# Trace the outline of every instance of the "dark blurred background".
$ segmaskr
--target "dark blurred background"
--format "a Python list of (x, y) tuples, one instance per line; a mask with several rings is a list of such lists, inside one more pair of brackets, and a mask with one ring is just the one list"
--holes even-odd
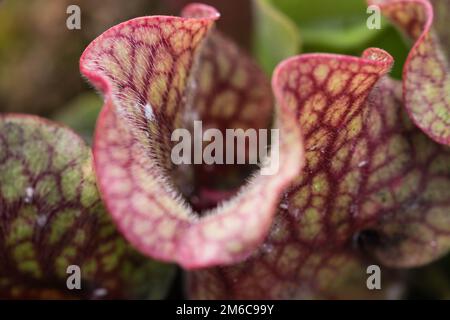
[[(90, 90), (86, 82), (80, 76), (78, 65), (79, 58), (85, 47), (97, 36), (114, 25), (134, 17), (155, 14), (178, 15), (182, 7), (190, 1), (182, 0), (132, 0), (128, 1), (118, 0), (7, 0), (0, 3), (0, 112), (24, 112), (50, 116), (55, 112), (64, 110), (70, 104), (77, 103), (76, 98), (83, 99), (79, 95)], [(228, 0), (226, 1), (210, 0), (205, 2), (216, 6), (223, 14), (218, 24), (219, 28), (232, 37), (244, 47), (249, 48), (250, 40), (250, 30), (241, 26), (250, 26), (250, 1)], [(66, 26), (66, 8), (74, 4), (81, 8), (81, 30), (68, 30)], [(238, 3), (240, 10), (235, 10)]]

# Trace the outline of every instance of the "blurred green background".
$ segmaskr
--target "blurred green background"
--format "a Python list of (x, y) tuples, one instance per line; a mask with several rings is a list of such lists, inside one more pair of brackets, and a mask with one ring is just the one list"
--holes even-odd
[[(101, 99), (80, 75), (78, 65), (79, 58), (85, 47), (96, 37), (111, 26), (134, 17), (154, 14), (177, 15), (185, 4), (191, 2), (184, 0), (0, 0), (0, 112), (17, 112), (37, 114), (63, 122), (74, 128), (89, 142), (91, 138), (97, 115), (102, 105)], [(395, 57), (395, 64), (391, 74), (396, 78), (401, 78), (401, 70), (411, 44), (406, 41), (388, 22), (383, 20), (381, 30), (369, 30), (366, 26), (368, 15), (365, 0), (206, 0), (202, 2), (214, 5), (222, 14), (217, 27), (255, 57), (268, 76), (281, 59), (303, 52), (325, 52), (358, 55), (368, 47), (379, 47), (385, 49)], [(429, 266), (408, 271), (408, 285), (406, 298), (428, 298), (450, 299), (450, 259), (446, 258)], [(81, 30), (70, 30), (66, 29), (67, 7), (74, 4), (81, 8)], [(176, 297), (181, 288), (175, 287), (172, 296)], [(179, 280), (175, 286), (181, 286)]]

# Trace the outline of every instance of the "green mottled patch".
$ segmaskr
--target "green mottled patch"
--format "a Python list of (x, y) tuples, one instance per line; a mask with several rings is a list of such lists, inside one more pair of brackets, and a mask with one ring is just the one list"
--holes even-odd
[(81, 212), (79, 210), (71, 209), (65, 209), (59, 213), (53, 220), (51, 226), (50, 234), (49, 239), (50, 244), (54, 244), (61, 240), (62, 236), (68, 232), (76, 220), (79, 216)]
[(68, 246), (63, 249), (60, 255), (56, 258), (55, 263), (55, 267), (60, 277), (65, 277), (66, 273), (66, 270), (69, 265), (73, 264), (74, 259), (76, 256), (77, 252), (77, 248), (76, 248), (72, 246)]
[(14, 183), (1, 183), (1, 189), (2, 195), (6, 201), (15, 201), (25, 197), (25, 191), (29, 183), (29, 181), (26, 175), (24, 175), (24, 168), (21, 162), (14, 159), (8, 159), (4, 164), (0, 166), (0, 177), (2, 177), (3, 181), (9, 181)]
[(78, 183), (74, 183), (81, 181), (82, 177), (82, 173), (78, 167), (69, 167), (65, 170), (64, 170), (61, 176), (61, 181), (62, 191), (65, 198), (65, 199), (69, 200), (73, 200), (76, 198), (77, 194), (77, 188), (79, 187)]
[(165, 295), (169, 287), (170, 281), (175, 274), (175, 270), (173, 267), (160, 262), (148, 260), (141, 265), (133, 263), (131, 259), (123, 262), (122, 273), (123, 278), (132, 283), (136, 284), (133, 288), (135, 294), (146, 299), (157, 299), (161, 294)]
[(45, 152), (48, 147), (47, 144), (40, 141), (33, 141), (33, 140), (25, 143), (23, 147), (23, 152), (24, 158), (27, 164), (27, 168), (32, 174), (36, 175), (45, 170), (49, 167), (50, 163), (50, 154), (47, 152)]
[(32, 238), (33, 232), (33, 228), (34, 222), (37, 216), (36, 209), (32, 206), (26, 206), (19, 211), (18, 217), (11, 222), (10, 231), (5, 242), (9, 245), (13, 245), (21, 241), (28, 240)]
[(19, 126), (9, 123), (2, 123), (0, 126), (0, 130), (4, 133), (5, 139), (10, 145), (19, 145), (21, 144), (23, 140), (24, 130)]
[(73, 246), (68, 246), (63, 249), (62, 254), (63, 255), (69, 258), (74, 258), (77, 252), (77, 248)]
[(444, 178), (435, 178), (430, 181), (424, 193), (424, 199), (431, 201), (443, 202), (448, 201), (449, 198), (450, 200), (450, 189), (448, 188), (448, 184), (446, 179)]
[(98, 201), (98, 193), (97, 189), (95, 185), (92, 181), (85, 181), (85, 182), (82, 187), (81, 192), (81, 203), (84, 207), (88, 207), (92, 205), (97, 201)]
[(437, 115), (437, 116), (449, 125), (450, 125), (450, 111), (444, 103), (438, 103), (436, 104), (435, 105), (435, 111)]
[(55, 259), (55, 263), (54, 267), (58, 275), (58, 276), (62, 278), (66, 276), (66, 272), (67, 268), (70, 264), (68, 259), (64, 256), (59, 256)]
[(41, 198), (47, 205), (52, 206), (56, 205), (57, 203), (61, 201), (60, 194), (57, 182), (55, 176), (51, 175), (46, 175), (41, 178), (36, 185), (35, 192), (34, 190), (35, 195)]
[(443, 155), (439, 155), (433, 159), (430, 169), (431, 174), (445, 174), (450, 175), (450, 169), (448, 165), (448, 158)]
[(104, 254), (109, 252), (113, 249), (114, 245), (114, 243), (110, 241), (102, 244), (101, 243), (98, 249), (99, 253)]
[(74, 244), (80, 246), (85, 243), (86, 239), (86, 232), (84, 230), (80, 229), (76, 232), (74, 239)]
[(104, 270), (108, 272), (116, 268), (119, 262), (121, 257), (119, 255), (115, 254), (110, 254), (106, 256), (105, 255), (102, 259), (102, 261), (104, 268)]
[(115, 232), (115, 227), (111, 225), (107, 225), (103, 227), (98, 231), (101, 238), (105, 238), (111, 235)]
[(384, 188), (374, 194), (374, 198), (375, 198), (377, 202), (386, 207), (391, 207), (394, 202), (394, 199), (392, 194), (389, 188)]
[(32, 259), (35, 257), (35, 249), (32, 242), (28, 240), (28, 242), (21, 243), (17, 245), (12, 248), (13, 252), (13, 256), (16, 261), (18, 261)]
[(42, 271), (40, 268), (40, 266), (36, 260), (26, 260), (18, 262), (18, 266), (17, 264), (19, 270), (25, 273), (30, 274), (36, 278), (41, 278), (42, 276)]
[(83, 264), (81, 268), (82, 268), (84, 274), (88, 277), (93, 277), (95, 274), (96, 273), (98, 264), (97, 263), (95, 259), (89, 259)]
[(322, 193), (327, 191), (328, 189), (328, 184), (325, 175), (319, 175), (315, 177), (314, 176), (314, 180), (312, 186), (314, 193)]
[(410, 172), (403, 177), (401, 178), (402, 182), (400, 186), (396, 188), (393, 188), (394, 194), (396, 201), (407, 201), (420, 185), (420, 180), (422, 176), (419, 170), (415, 170)]

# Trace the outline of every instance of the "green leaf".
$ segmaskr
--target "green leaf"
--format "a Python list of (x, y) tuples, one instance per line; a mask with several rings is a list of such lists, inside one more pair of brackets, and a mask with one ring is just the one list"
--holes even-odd
[[(0, 116), (0, 299), (23, 298), (68, 298), (97, 299), (104, 298), (161, 298), (165, 296), (174, 273), (174, 267), (151, 260), (137, 253), (116, 230), (100, 199), (96, 186), (90, 150), (80, 137), (67, 128), (34, 116), (10, 114)], [(77, 290), (68, 288), (68, 267), (74, 265), (80, 268), (81, 287)]]
[(381, 23), (381, 29), (368, 30), (366, 23), (369, 16), (367, 12), (367, 3), (363, 0), (348, 0), (344, 1), (324, 0), (309, 1), (297, 0), (254, 0), (255, 31), (254, 48), (255, 55), (266, 71), (270, 73), (283, 59), (301, 52), (325, 52), (340, 53), (352, 55), (360, 55), (367, 47), (377, 47), (386, 50), (393, 56), (396, 63), (393, 68), (392, 74), (396, 78), (400, 78), (403, 65), (408, 52), (408, 47), (402, 36), (386, 19), (382, 18)]
[(297, 27), (285, 14), (280, 11), (268, 0), (254, 0), (254, 9), (255, 27), (254, 34), (255, 38), (254, 43), (254, 50), (258, 61), (265, 71), (270, 74), (277, 64), (282, 60), (298, 53), (301, 47), (300, 33)]
[(78, 96), (70, 102), (61, 110), (51, 117), (56, 121), (62, 123), (70, 127), (83, 137), (89, 144), (91, 142), (97, 118), (103, 103), (101, 97), (94, 93), (86, 93)]

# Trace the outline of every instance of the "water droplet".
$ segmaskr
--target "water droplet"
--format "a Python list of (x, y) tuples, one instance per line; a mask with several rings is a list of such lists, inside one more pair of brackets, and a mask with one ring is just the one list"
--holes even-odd
[(42, 227), (46, 224), (47, 220), (47, 216), (45, 214), (41, 214), (40, 216), (39, 214), (36, 220), (37, 225), (38, 223), (38, 226)]
[(33, 199), (34, 191), (35, 190), (31, 187), (27, 187), (25, 191), (25, 195), (24, 202), (27, 203), (31, 203)]
[(288, 208), (288, 204), (283, 202), (284, 203), (281, 203), (279, 207), (284, 210), (287, 210)]
[(274, 222), (270, 231), (270, 234), (269, 234), (271, 238), (276, 236), (281, 231), (281, 227), (279, 222), (275, 221)]
[(404, 295), (405, 288), (403, 284), (401, 283), (394, 283), (387, 288), (386, 293), (386, 299), (389, 300), (397, 300), (402, 297), (403, 293)]
[(268, 254), (272, 252), (274, 248), (273, 249), (273, 245), (269, 244), (263, 244), (261, 248), (262, 252)]
[(151, 107), (150, 103), (148, 103), (144, 106), (144, 110), (145, 116), (149, 121), (153, 121), (154, 119), (154, 114), (152, 106)]
[(100, 298), (106, 296), (108, 294), (108, 290), (104, 288), (98, 288), (93, 291), (93, 296), (96, 298)]
[(294, 208), (290, 210), (290, 214), (296, 219), (298, 219), (300, 216), (300, 209), (298, 208)]
[(190, 88), (194, 90), (198, 89), (197, 88), (197, 81), (194, 79), (192, 79), (190, 84)]
[(362, 161), (358, 163), (358, 167), (361, 167), (359, 168), (366, 166), (368, 163), (368, 161)]

